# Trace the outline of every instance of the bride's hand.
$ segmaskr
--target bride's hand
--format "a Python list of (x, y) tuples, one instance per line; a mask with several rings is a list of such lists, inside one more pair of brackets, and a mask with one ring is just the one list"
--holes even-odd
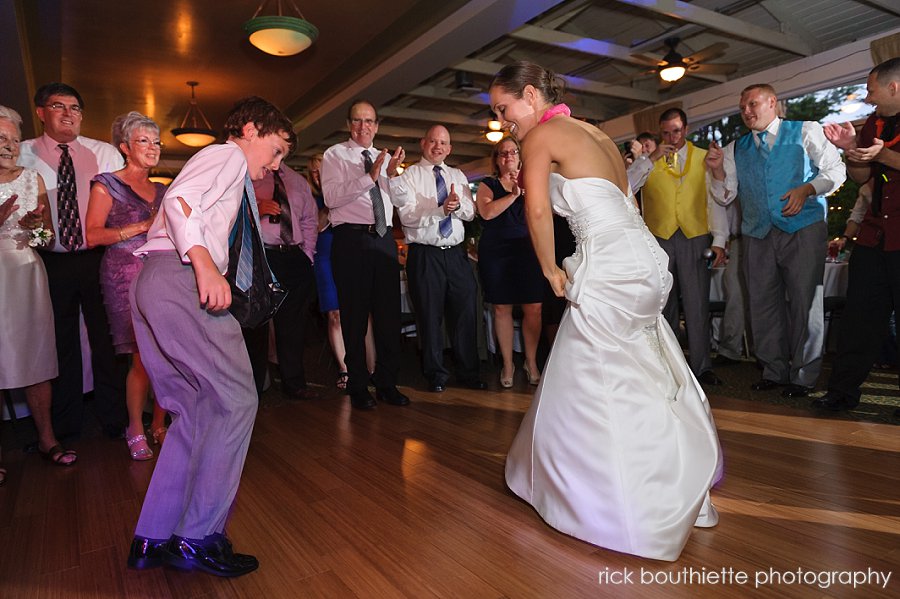
[(568, 280), (566, 272), (560, 268), (556, 267), (554, 271), (547, 276), (547, 278), (554, 293), (558, 297), (564, 297), (565, 293), (565, 287)]

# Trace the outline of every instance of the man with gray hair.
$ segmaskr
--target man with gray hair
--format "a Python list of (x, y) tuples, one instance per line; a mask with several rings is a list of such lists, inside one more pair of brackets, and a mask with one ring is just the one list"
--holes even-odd
[(100, 289), (99, 270), (104, 248), (87, 249), (84, 226), (90, 192), (90, 181), (97, 174), (119, 170), (125, 165), (121, 154), (109, 143), (80, 136), (84, 104), (77, 90), (63, 83), (51, 83), (38, 88), (34, 98), (37, 116), (43, 122), (44, 134), (40, 137), (22, 142), (18, 164), (38, 170), (47, 188), (56, 242), (52, 249), (41, 251), (47, 273), (54, 314), (59, 371), (59, 377), (53, 381), (52, 413), (54, 430), (59, 438), (78, 436), (83, 418), (83, 382), (79, 314), (83, 314), (90, 342), (95, 410), (104, 432), (111, 437), (122, 437), (127, 419), (124, 397), (125, 373), (114, 352)]

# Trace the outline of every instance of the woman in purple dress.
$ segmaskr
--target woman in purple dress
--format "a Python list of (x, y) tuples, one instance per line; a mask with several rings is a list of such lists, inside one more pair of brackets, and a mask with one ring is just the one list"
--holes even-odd
[[(125, 156), (126, 166), (117, 172), (99, 174), (91, 181), (91, 192), (86, 222), (87, 243), (89, 247), (108, 246), (101, 264), (101, 285), (116, 354), (130, 354), (132, 359), (126, 382), (126, 400), (129, 416), (126, 438), (132, 460), (146, 460), (154, 457), (144, 433), (142, 417), (150, 386), (149, 378), (142, 364), (134, 336), (129, 299), (129, 288), (142, 267), (142, 261), (131, 253), (146, 242), (146, 233), (161, 203), (166, 186), (149, 181), (149, 171), (158, 164), (162, 145), (158, 125), (151, 119), (133, 111), (116, 119), (112, 129), (112, 142)], [(166, 432), (164, 411), (155, 405), (151, 427), (154, 443), (161, 443)]]

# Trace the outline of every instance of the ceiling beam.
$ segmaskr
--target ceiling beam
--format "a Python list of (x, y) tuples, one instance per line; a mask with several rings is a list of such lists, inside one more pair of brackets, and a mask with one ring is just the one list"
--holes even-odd
[(489, 98), (487, 93), (478, 93), (464, 96), (460, 95), (452, 95), (458, 90), (425, 85), (404, 93), (407, 95), (427, 99), (435, 99), (443, 101), (448, 101), (480, 106), (486, 109), (490, 103)]
[(513, 38), (574, 51), (593, 56), (609, 58), (618, 60), (641, 66), (648, 66), (651, 60), (655, 63), (661, 61), (661, 56), (645, 55), (650, 60), (633, 57), (631, 49), (620, 45), (536, 26), (526, 25), (508, 34)]
[[(353, 83), (329, 95), (327, 99), (311, 106), (294, 121), (295, 127), (301, 131), (304, 148), (315, 144), (344, 125), (347, 103), (358, 97), (365, 97), (380, 105), (400, 95), (416, 83), (426, 80), (453, 63), (493, 42), (500, 36), (519, 27), (556, 6), (562, 0), (531, 0), (527, 3), (516, 0), (470, 0), (448, 17), (374, 67), (366, 69)], [(296, 102), (302, 106), (302, 97)]]
[[(642, 67), (653, 67), (662, 62), (663, 56), (649, 53), (641, 53), (638, 57), (631, 48), (604, 41), (536, 26), (527, 25), (509, 34), (513, 38), (577, 52), (597, 57), (618, 60)], [(728, 79), (719, 75), (712, 75), (700, 73), (690, 73), (691, 76), (720, 83)]]
[[(900, 32), (900, 27), (827, 50), (814, 56), (801, 58), (716, 86), (673, 98), (669, 101), (679, 101), (690, 119), (692, 130), (714, 120), (737, 113), (740, 93), (747, 86), (762, 81), (772, 84), (781, 98), (791, 98), (833, 87), (864, 82), (873, 65), (869, 49), (871, 42), (884, 36)], [(633, 114), (626, 114), (604, 122), (600, 128), (616, 141), (622, 141), (634, 136)]]
[(813, 52), (811, 47), (798, 36), (786, 34), (761, 27), (702, 7), (677, 0), (615, 0), (620, 3), (640, 8), (678, 20), (692, 23), (755, 43), (803, 56), (810, 56)]
[(762, 0), (759, 4), (777, 20), (803, 39), (813, 51), (814, 54), (822, 51), (823, 45), (805, 26), (795, 15), (792, 3), (788, 0)]
[(896, 0), (857, 0), (859, 3), (871, 6), (885, 12), (896, 16), (900, 16), (900, 5), (897, 4)]
[(414, 120), (432, 123), (464, 125), (475, 127), (480, 127), (485, 125), (487, 119), (477, 119), (457, 113), (435, 111), (386, 106), (379, 109), (379, 117), (388, 117), (405, 120)]
[[(619, 98), (654, 104), (659, 101), (659, 96), (655, 92), (628, 87), (606, 84), (577, 77), (561, 75), (566, 81), (569, 88), (573, 90), (599, 95)], [(497, 63), (473, 59), (467, 59), (453, 66), (453, 68), (477, 73), (493, 75), (505, 65)]]

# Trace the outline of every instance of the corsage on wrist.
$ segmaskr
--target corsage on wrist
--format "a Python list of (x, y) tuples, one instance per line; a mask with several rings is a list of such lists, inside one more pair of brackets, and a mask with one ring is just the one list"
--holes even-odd
[(42, 227), (36, 227), (38, 228), (31, 229), (29, 233), (29, 238), (28, 245), (33, 248), (38, 247), (45, 247), (54, 239), (54, 233), (52, 229), (45, 229)]

